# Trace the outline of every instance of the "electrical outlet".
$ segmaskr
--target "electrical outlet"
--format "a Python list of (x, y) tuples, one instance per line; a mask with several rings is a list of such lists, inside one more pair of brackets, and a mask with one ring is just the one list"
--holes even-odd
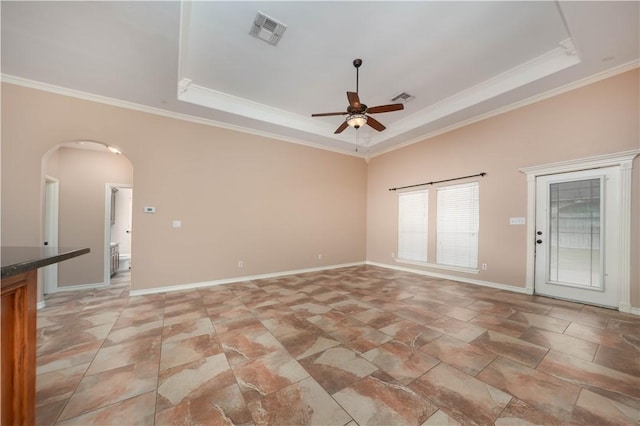
[(323, 259), (323, 255), (321, 253), (319, 254), (318, 254), (317, 258), (318, 260), (322, 260)]
[(395, 254), (393, 251), (391, 254), (391, 258), (394, 258), (395, 260)]
[(481, 265), (481, 269), (483, 270), (487, 270), (487, 265), (488, 264), (484, 263)]
[(241, 259), (239, 262), (238, 260), (238, 268), (242, 268), (244, 267), (244, 263)]

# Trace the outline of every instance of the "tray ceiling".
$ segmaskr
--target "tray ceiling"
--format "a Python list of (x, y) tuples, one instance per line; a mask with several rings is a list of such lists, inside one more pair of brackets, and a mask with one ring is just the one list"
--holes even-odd
[[(113, 100), (132, 106), (328, 149), (355, 153), (355, 129), (349, 128), (339, 135), (332, 134), (344, 116), (312, 118), (311, 113), (346, 110), (346, 91), (355, 91), (354, 58), (363, 58), (359, 86), (360, 99), (368, 105), (388, 104), (403, 91), (415, 97), (400, 111), (375, 115), (388, 129), (380, 133), (368, 127), (359, 130), (360, 156), (386, 151), (561, 90), (588, 79), (638, 66), (640, 14), (639, 2), (294, 2), (247, 1), (173, 2), (2, 2), (2, 76), (5, 81)], [(276, 47), (248, 34), (258, 11), (287, 26)]]

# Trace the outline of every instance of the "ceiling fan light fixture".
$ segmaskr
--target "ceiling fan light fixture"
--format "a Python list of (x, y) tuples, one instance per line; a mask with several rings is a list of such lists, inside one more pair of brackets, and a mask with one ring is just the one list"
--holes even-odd
[(353, 114), (348, 117), (346, 121), (348, 125), (357, 129), (367, 123), (367, 116), (363, 114)]
[(387, 128), (374, 118), (369, 115), (372, 114), (383, 113), (402, 110), (404, 109), (403, 103), (399, 103), (369, 107), (361, 102), (358, 94), (359, 78), (358, 68), (362, 65), (362, 59), (354, 59), (353, 64), (356, 69), (356, 92), (347, 91), (347, 97), (349, 104), (345, 112), (336, 112), (313, 114), (310, 116), (315, 117), (335, 116), (339, 115), (342, 116), (347, 115), (347, 119), (337, 128), (334, 134), (338, 134), (345, 130), (348, 126), (358, 129), (366, 124), (377, 131), (383, 131)]

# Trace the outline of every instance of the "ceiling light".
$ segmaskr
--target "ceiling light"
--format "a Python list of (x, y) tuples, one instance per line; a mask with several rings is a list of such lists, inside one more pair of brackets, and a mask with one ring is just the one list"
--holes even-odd
[(367, 123), (367, 117), (363, 114), (353, 114), (348, 117), (346, 121), (348, 125), (357, 129)]

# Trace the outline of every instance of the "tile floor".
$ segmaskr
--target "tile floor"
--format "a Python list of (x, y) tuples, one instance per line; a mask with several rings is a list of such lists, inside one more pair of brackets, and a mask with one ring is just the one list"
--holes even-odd
[(47, 306), (38, 313), (37, 424), (163, 425), (167, 424), (386, 425), (638, 424), (640, 420), (640, 317), (578, 304), (486, 288), (368, 266), (363, 266), (170, 293), (129, 298), (129, 276), (114, 279), (109, 289), (59, 293), (47, 299)]

